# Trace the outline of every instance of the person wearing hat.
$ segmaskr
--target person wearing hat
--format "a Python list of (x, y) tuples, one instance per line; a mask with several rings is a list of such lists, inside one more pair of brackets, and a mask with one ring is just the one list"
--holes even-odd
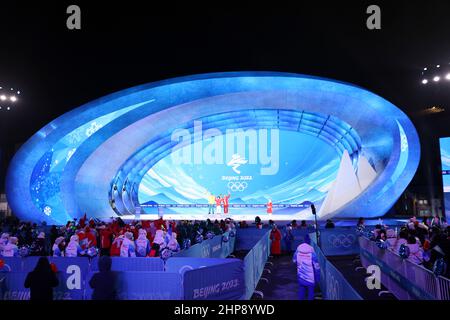
[(44, 232), (40, 232), (37, 237), (37, 238), (33, 243), (31, 247), (31, 255), (34, 256), (47, 256), (48, 254), (46, 246), (45, 238), (45, 234)]
[(9, 237), (10, 237), (8, 233), (2, 233), (1, 237), (0, 238), (0, 254), (2, 251), (4, 246), (8, 243), (9, 239)]
[(18, 242), (18, 238), (16, 237), (10, 237), (8, 242), (7, 244), (3, 246), (2, 255), (4, 257), (15, 257), (19, 256), (18, 245), (17, 247)]
[(64, 257), (65, 242), (65, 238), (61, 236), (57, 238), (56, 237), (54, 244), (52, 248), (53, 253), (53, 257)]
[(139, 257), (145, 257), (149, 254), (150, 250), (150, 242), (147, 238), (147, 233), (145, 229), (139, 229), (139, 233), (138, 237), (135, 242), (136, 248), (136, 256)]
[(82, 250), (79, 244), (79, 239), (77, 235), (72, 235), (68, 244), (65, 250), (65, 256), (68, 257), (76, 257), (80, 255), (81, 255)]
[(133, 240), (133, 236), (132, 232), (126, 232), (122, 244), (120, 248), (120, 257), (136, 257), (135, 250), (135, 245)]

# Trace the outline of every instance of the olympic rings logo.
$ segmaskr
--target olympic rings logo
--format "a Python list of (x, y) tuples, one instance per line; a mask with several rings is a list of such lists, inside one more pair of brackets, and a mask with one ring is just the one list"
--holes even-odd
[(247, 182), (235, 182), (231, 181), (229, 182), (228, 182), (227, 186), (230, 190), (234, 192), (238, 191), (241, 192), (245, 190), (248, 186)]
[(334, 246), (332, 247), (340, 247), (349, 248), (354, 243), (356, 239), (354, 235), (350, 234), (346, 235), (344, 234), (341, 234), (337, 235), (332, 235), (328, 238), (328, 242)]

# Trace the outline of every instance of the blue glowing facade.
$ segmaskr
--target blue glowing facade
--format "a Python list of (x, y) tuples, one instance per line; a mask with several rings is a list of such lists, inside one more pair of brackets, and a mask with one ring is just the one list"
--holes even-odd
[[(386, 100), (366, 90), (342, 82), (294, 74), (263, 72), (237, 72), (189, 76), (139, 86), (98, 99), (61, 116), (40, 130), (17, 152), (8, 170), (7, 195), (11, 208), (20, 218), (51, 223), (61, 223), (84, 214), (101, 218), (116, 216), (133, 216), (139, 207), (142, 213), (157, 214), (158, 207), (165, 206), (165, 212), (173, 215), (205, 212), (209, 192), (215, 195), (231, 193), (230, 204), (242, 211), (257, 212), (269, 199), (280, 208), (273, 212), (294, 218), (302, 217), (300, 203), (310, 201), (328, 208), (327, 217), (383, 216), (403, 192), (415, 173), (419, 160), (419, 142), (415, 128), (404, 113)], [(329, 204), (333, 196), (342, 200), (337, 190), (347, 181), (349, 190), (356, 190), (352, 180), (357, 181), (360, 191), (351, 191), (353, 195), (337, 207)], [(349, 167), (344, 165), (348, 156)]]

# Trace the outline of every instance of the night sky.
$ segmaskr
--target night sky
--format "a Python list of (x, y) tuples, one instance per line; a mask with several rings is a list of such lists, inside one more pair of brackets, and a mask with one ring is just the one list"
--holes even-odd
[[(72, 109), (101, 96), (144, 83), (185, 75), (211, 72), (260, 70), (290, 72), (331, 78), (359, 85), (389, 100), (408, 114), (418, 129), (422, 147), (422, 160), (417, 174), (411, 185), (411, 190), (424, 188), (430, 193), (441, 193), (441, 182), (438, 137), (450, 135), (450, 82), (423, 86), (421, 72), (424, 67), (438, 64), (450, 66), (450, 1), (395, 1), (309, 1), (305, 4), (275, 7), (274, 3), (263, 5), (256, 2), (241, 8), (223, 4), (215, 7), (192, 6), (194, 1), (182, 5), (168, 1), (163, 8), (152, 1), (140, 2), (127, 1), (122, 3), (94, 1), (49, 2), (41, 1), (33, 6), (21, 1), (14, 4), (0, 4), (0, 86), (19, 88), (22, 93), (14, 111), (0, 111), (0, 148), (1, 152), (0, 191), (4, 192), (4, 177), (8, 163), (16, 148), (53, 119)], [(79, 32), (66, 29), (66, 7), (71, 4), (79, 4), (82, 12), (82, 28)], [(373, 31), (366, 29), (366, 6), (377, 3), (382, 9), (382, 29)], [(446, 108), (446, 112), (424, 116), (418, 112), (435, 105)]]

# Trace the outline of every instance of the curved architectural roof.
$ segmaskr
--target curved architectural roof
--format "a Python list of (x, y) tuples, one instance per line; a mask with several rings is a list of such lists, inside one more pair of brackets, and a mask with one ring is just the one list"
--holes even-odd
[(355, 169), (361, 156), (368, 160), (376, 172), (376, 179), (360, 194), (332, 214), (340, 216), (381, 216), (393, 205), (413, 177), (419, 161), (419, 141), (413, 125), (404, 113), (386, 100), (364, 89), (341, 82), (295, 74), (264, 72), (235, 72), (189, 76), (144, 85), (118, 92), (91, 102), (59, 117), (37, 132), (16, 154), (9, 168), (7, 179), (7, 196), (13, 211), (22, 218), (63, 224), (69, 219), (88, 213), (99, 218), (132, 213), (139, 204), (138, 194), (139, 184), (148, 170), (170, 153), (174, 145), (170, 137), (174, 129), (180, 128), (192, 131), (194, 121), (201, 120), (204, 128), (228, 129), (233, 128), (276, 128), (280, 130), (298, 132), (320, 139), (336, 150), (337, 154), (348, 153)]

